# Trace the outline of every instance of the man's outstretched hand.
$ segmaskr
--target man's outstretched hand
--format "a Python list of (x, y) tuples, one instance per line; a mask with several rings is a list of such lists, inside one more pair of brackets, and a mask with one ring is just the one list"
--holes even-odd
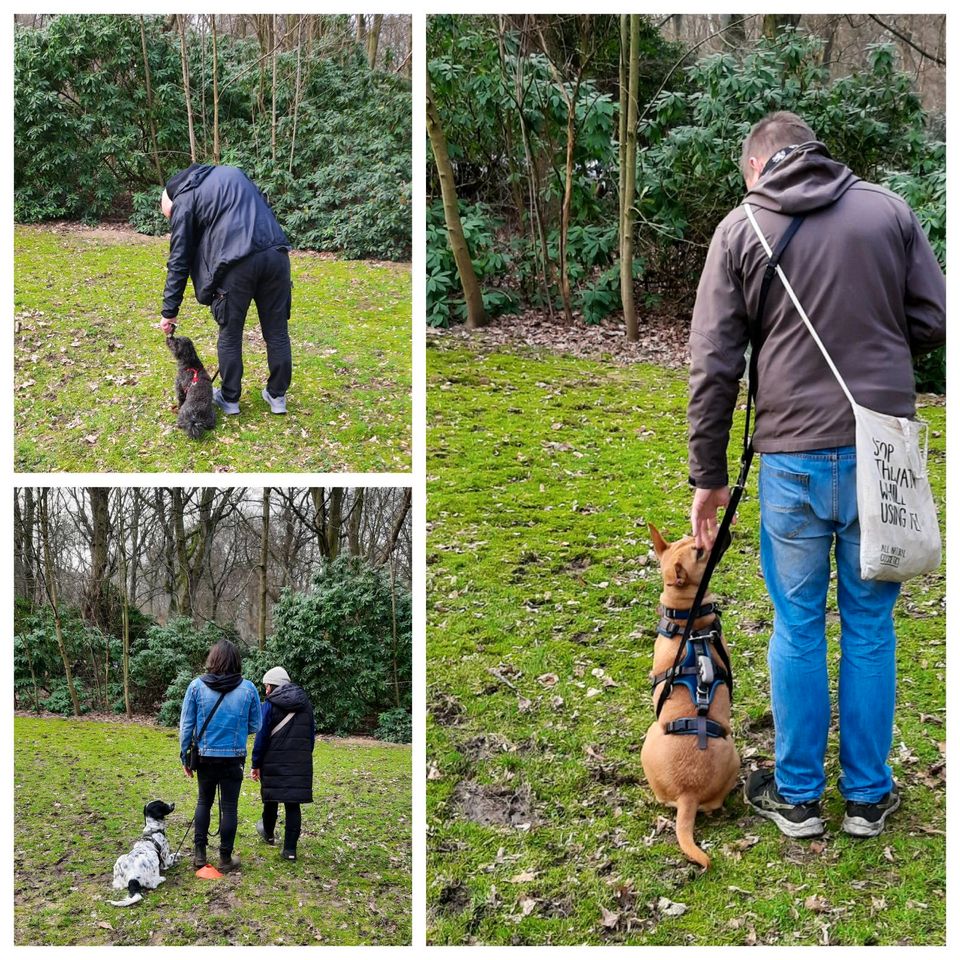
[(725, 486), (721, 488), (709, 489), (696, 489), (691, 510), (691, 524), (697, 547), (704, 549), (711, 549), (716, 538), (718, 530), (717, 512), (720, 507), (726, 508), (730, 500), (729, 488)]
[(163, 333), (168, 336), (173, 334), (176, 328), (177, 322), (175, 318), (166, 318), (162, 317), (159, 326)]

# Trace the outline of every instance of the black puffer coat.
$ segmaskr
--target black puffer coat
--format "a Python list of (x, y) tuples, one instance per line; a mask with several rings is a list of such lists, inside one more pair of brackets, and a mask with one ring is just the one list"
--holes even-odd
[(266, 200), (255, 184), (238, 168), (225, 165), (217, 166), (198, 164), (188, 170), (173, 199), (167, 279), (164, 291), (162, 316), (173, 319), (177, 316), (183, 297), (188, 275), (191, 277), (198, 302), (208, 306), (216, 296), (218, 282), (228, 267), (250, 255), (272, 247), (289, 246), (287, 239)]
[[(269, 724), (271, 729), (265, 732), (265, 748), (260, 763), (261, 795), (264, 802), (312, 803), (313, 768), (312, 761), (315, 725), (312, 705), (306, 693), (295, 683), (286, 683), (271, 692), (267, 698), (271, 706)], [(277, 731), (278, 726), (292, 713), (292, 718)]]

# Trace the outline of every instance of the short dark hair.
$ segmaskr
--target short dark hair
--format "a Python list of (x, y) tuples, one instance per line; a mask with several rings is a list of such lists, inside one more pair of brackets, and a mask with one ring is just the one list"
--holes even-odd
[(209, 650), (205, 665), (206, 670), (214, 674), (222, 675), (233, 674), (241, 672), (241, 658), (237, 646), (228, 639), (220, 639)]
[(807, 123), (796, 114), (788, 111), (778, 111), (765, 116), (753, 126), (743, 143), (741, 158), (741, 171), (745, 179), (750, 175), (748, 161), (750, 156), (771, 157), (779, 148), (816, 140), (816, 136)]

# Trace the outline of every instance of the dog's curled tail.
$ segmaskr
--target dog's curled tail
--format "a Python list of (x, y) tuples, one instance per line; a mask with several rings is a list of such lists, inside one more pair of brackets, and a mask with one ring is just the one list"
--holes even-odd
[(140, 882), (132, 878), (128, 883), (128, 897), (123, 900), (115, 901), (107, 901), (117, 907), (125, 907), (133, 905), (143, 900), (143, 897), (141, 892), (142, 888)]
[(692, 794), (684, 794), (677, 798), (675, 830), (678, 842), (681, 849), (686, 856), (706, 869), (710, 866), (710, 858), (695, 842), (693, 830), (699, 803), (697, 797)]
[(206, 431), (209, 427), (205, 420), (201, 418), (191, 418), (184, 427), (186, 433), (192, 440), (201, 440)]

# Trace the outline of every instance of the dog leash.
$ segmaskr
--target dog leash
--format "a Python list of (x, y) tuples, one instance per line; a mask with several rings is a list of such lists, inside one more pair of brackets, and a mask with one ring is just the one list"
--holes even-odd
[[(763, 343), (761, 326), (769, 289), (784, 251), (803, 222), (804, 215), (793, 218), (769, 256), (761, 284), (755, 317), (749, 324), (749, 335), (751, 346), (743, 442), (739, 473), (726, 508), (686, 623), (673, 665), (675, 670), (681, 662), (696, 619), (694, 613), (701, 607), (712, 576), (726, 548), (722, 546), (729, 536), (729, 531), (745, 489), (754, 453), (751, 420), (756, 396), (758, 373), (758, 356)], [(656, 709), (657, 717), (672, 690), (673, 682), (667, 682), (661, 692)], [(724, 651), (720, 654), (726, 661), (731, 700), (733, 696), (733, 676), (728, 657)]]
[[(218, 783), (216, 789), (218, 812), (218, 822), (216, 831), (212, 832), (208, 831), (207, 838), (216, 837), (220, 835), (222, 823), (222, 800), (220, 784)], [(185, 832), (175, 852), (175, 856), (179, 854), (187, 837), (194, 826), (196, 818), (196, 812), (188, 824)]]

